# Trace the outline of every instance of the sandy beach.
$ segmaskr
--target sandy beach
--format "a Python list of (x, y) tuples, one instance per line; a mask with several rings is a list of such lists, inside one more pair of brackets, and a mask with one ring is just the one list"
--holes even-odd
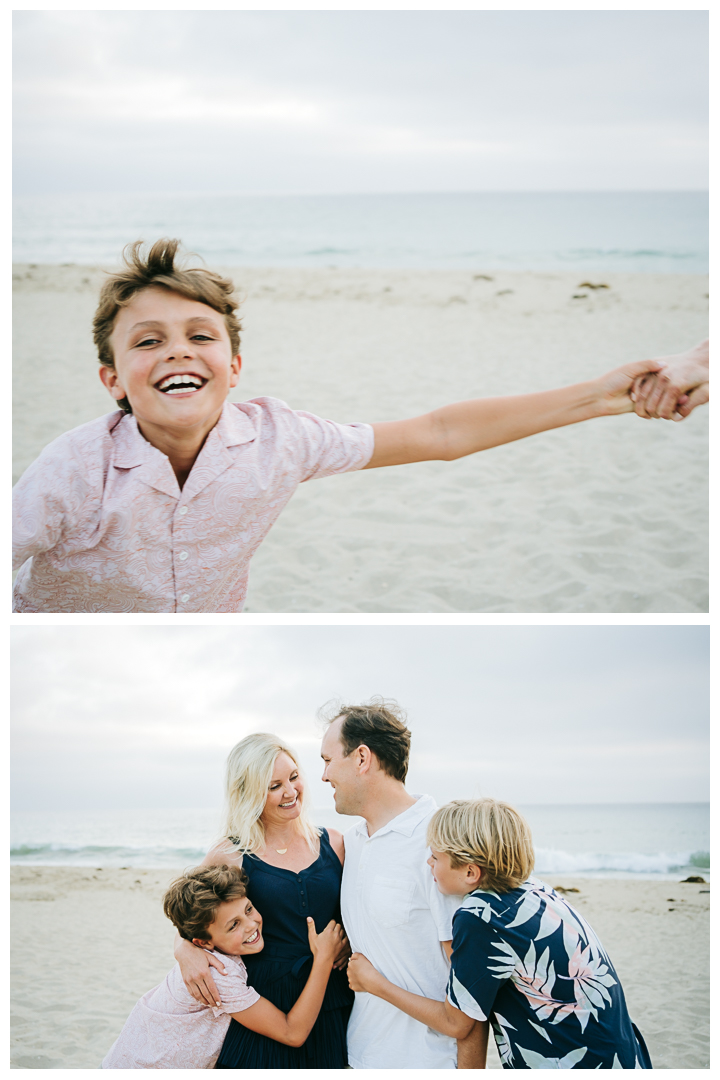
[[(12, 867), (12, 1006), (11, 1067), (20, 1069), (97, 1068), (138, 998), (163, 978), (172, 965), (173, 929), (164, 917), (159, 900), (176, 871), (165, 870)], [(709, 886), (672, 882), (587, 879), (551, 876), (550, 883), (579, 890), (568, 897), (593, 926), (611, 956), (622, 982), (631, 1016), (645, 1036), (655, 1068), (709, 1068), (709, 975), (708, 952)], [(489, 1068), (500, 1068), (494, 1045), (489, 1056)]]
[[(247, 612), (707, 612), (707, 407), (678, 424), (626, 416), (605, 418), (543, 434), (453, 463), (434, 462), (336, 477), (302, 486), (253, 560)], [(243, 372), (234, 399), (271, 395), (337, 421), (376, 421), (408, 417), (458, 399), (541, 390), (588, 379), (626, 361), (677, 352), (707, 335), (707, 278), (697, 275), (610, 274), (601, 278), (569, 273), (252, 269), (230, 271), (243, 296)], [(15, 266), (14, 434), (16, 479), (47, 443), (62, 432), (112, 410), (112, 402), (99, 382), (90, 326), (102, 273), (97, 267)]]

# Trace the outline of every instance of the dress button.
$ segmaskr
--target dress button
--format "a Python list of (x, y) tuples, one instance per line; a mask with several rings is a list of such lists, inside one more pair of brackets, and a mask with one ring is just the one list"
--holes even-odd
[(186, 506), (182, 506), (179, 510), (179, 514), (183, 516), (188, 512), (188, 507)]
[(188, 602), (190, 598), (190, 594), (183, 594), (181, 598), (181, 602), (183, 603), (187, 603)]
[(184, 551), (179, 553), (179, 558), (181, 561), (185, 561), (188, 557), (188, 552)]

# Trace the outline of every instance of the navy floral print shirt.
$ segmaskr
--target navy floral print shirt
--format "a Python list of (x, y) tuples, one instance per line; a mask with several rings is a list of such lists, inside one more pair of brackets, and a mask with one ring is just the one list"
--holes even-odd
[(652, 1068), (642, 1037), (630, 1021), (622, 989), (612, 963), (592, 928), (564, 899), (542, 881), (532, 878), (505, 894), (479, 888), (466, 897), (454, 916), (451, 968), (447, 992), (451, 1004), (477, 1020), (491, 1021), (503, 1068), (621, 1068)]

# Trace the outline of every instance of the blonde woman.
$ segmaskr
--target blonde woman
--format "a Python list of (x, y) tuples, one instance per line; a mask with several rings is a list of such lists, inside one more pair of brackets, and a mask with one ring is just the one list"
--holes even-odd
[[(264, 950), (247, 958), (248, 984), (284, 1012), (290, 1011), (306, 983), (312, 960), (308, 942), (307, 917), (311, 916), (319, 933), (333, 919), (340, 921), (339, 899), (344, 851), (342, 835), (334, 830), (318, 829), (310, 822), (304, 802), (304, 787), (296, 753), (273, 735), (257, 733), (242, 740), (231, 750), (226, 767), (226, 798), (224, 837), (204, 859), (204, 865), (241, 865), (248, 877), (248, 895), (263, 917)], [(346, 957), (335, 962), (319, 1017), (303, 1047), (293, 1048), (231, 1022), (215, 1068), (341, 1068), (347, 1065), (346, 1030), (353, 999), (344, 969)], [(217, 994), (210, 967), (221, 968), (221, 961), (178, 937), (175, 952), (186, 985), (198, 1002), (215, 1005)]]

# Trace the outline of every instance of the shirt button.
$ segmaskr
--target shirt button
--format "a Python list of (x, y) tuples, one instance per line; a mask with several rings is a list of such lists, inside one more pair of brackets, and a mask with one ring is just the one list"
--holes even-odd
[(182, 603), (186, 603), (188, 602), (190, 598), (190, 594), (183, 594), (181, 597), (181, 601)]
[(188, 557), (188, 552), (184, 551), (179, 554), (179, 558), (181, 561), (185, 561)]
[(186, 506), (182, 506), (179, 510), (179, 514), (184, 516), (188, 511), (188, 507)]

